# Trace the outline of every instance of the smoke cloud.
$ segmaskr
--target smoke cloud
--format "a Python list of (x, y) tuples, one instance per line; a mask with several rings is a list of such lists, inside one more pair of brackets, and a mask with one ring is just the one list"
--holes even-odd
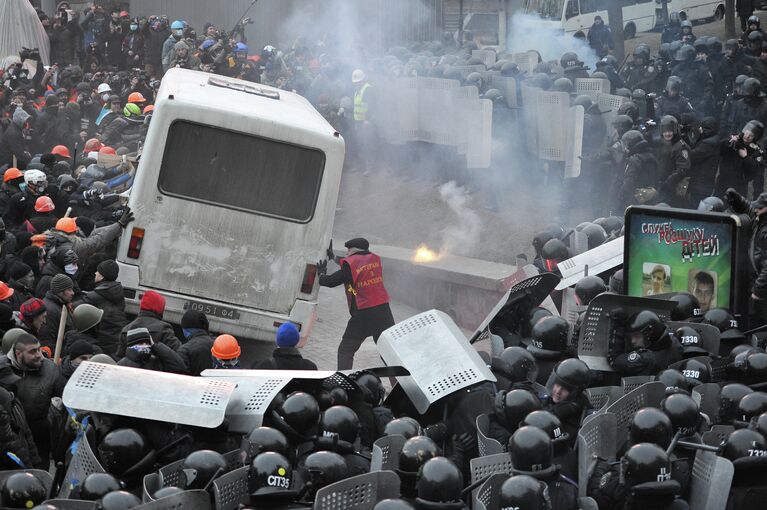
[(454, 214), (454, 221), (442, 233), (441, 245), (439, 250), (439, 254), (467, 255), (476, 250), (476, 246), (480, 239), (482, 231), (482, 223), (479, 216), (469, 205), (469, 197), (465, 189), (457, 185), (453, 180), (440, 186), (439, 191), (441, 198)]
[(526, 52), (533, 49), (540, 53), (544, 61), (559, 60), (562, 55), (567, 52), (575, 52), (585, 64), (593, 70), (598, 59), (597, 55), (591, 48), (586, 41), (565, 33), (550, 21), (542, 19), (535, 15), (519, 13), (512, 16), (507, 41), (507, 52), (512, 53)]

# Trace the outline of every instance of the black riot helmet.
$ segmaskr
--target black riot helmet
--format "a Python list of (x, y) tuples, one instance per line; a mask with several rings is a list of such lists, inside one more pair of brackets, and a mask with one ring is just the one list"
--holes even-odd
[(414, 436), (405, 442), (399, 454), (399, 471), (406, 473), (417, 473), (421, 466), (428, 460), (434, 457), (438, 457), (442, 454), (441, 450), (433, 440), (425, 436)]
[(478, 72), (472, 72), (466, 76), (466, 85), (473, 85), (480, 89), (481, 91), (483, 83), (482, 75)]
[(757, 384), (767, 382), (767, 353), (761, 352), (752, 352), (746, 356), (745, 375), (744, 383), (748, 384)]
[(551, 239), (542, 248), (541, 254), (546, 266), (547, 271), (552, 272), (557, 271), (557, 264), (570, 258), (568, 249), (564, 242), (558, 239)]
[(666, 387), (666, 395), (676, 393), (680, 390), (687, 392), (690, 390), (690, 385), (686, 377), (679, 371), (675, 369), (665, 369), (656, 376), (656, 380), (662, 382)]
[(669, 24), (674, 25), (679, 25), (681, 21), (681, 19), (679, 13), (680, 12), (674, 11), (670, 13), (669, 14)]
[(150, 451), (149, 444), (143, 435), (135, 429), (129, 428), (114, 429), (106, 435), (98, 446), (98, 450), (99, 458), (103, 467), (110, 473), (119, 476), (124, 475), (146, 458)]
[(528, 337), (532, 334), (532, 330), (535, 325), (540, 320), (545, 317), (553, 315), (551, 311), (545, 308), (541, 307), (536, 307), (532, 309), (528, 315), (527, 327), (524, 332), (524, 336)]
[(537, 322), (532, 330), (532, 338), (530, 343), (527, 348), (536, 358), (553, 358), (560, 357), (563, 351), (566, 349), (569, 332), (569, 326), (566, 320), (560, 317), (551, 315), (551, 316), (544, 317)]
[(488, 99), (494, 103), (500, 103), (506, 100), (505, 99), (501, 91), (497, 89), (493, 88), (488, 90), (483, 94), (484, 99)]
[(585, 362), (577, 358), (569, 358), (558, 363), (553, 372), (553, 382), (570, 391), (570, 399), (574, 399), (581, 392), (587, 387), (590, 377), (589, 369)]
[(520, 72), (519, 68), (517, 63), (512, 62), (507, 62), (502, 65), (501, 70), (501, 76), (508, 77), (513, 77), (517, 76)]
[(270, 427), (262, 426), (253, 429), (248, 435), (243, 438), (241, 445), (241, 449), (246, 455), (245, 461), (249, 461), (259, 454), (265, 452), (276, 452), (284, 455), (288, 455), (290, 450), (290, 446), (287, 439), (283, 433), (276, 429)]
[(573, 102), (573, 106), (582, 106), (587, 113), (593, 106), (593, 101), (589, 96), (585, 95), (578, 95)]
[(501, 391), (496, 394), (494, 401), (494, 411), (497, 418), (504, 423), (507, 429), (511, 431), (516, 429), (525, 417), (531, 412), (542, 409), (541, 401), (532, 393), (526, 390), (520, 389), (515, 389), (508, 391)]
[(749, 49), (754, 50), (760, 50), (763, 40), (763, 36), (762, 32), (758, 31), (752, 31), (747, 38), (747, 42)]
[(714, 308), (707, 311), (703, 316), (702, 322), (705, 324), (709, 324), (718, 328), (721, 333), (738, 326), (734, 318), (726, 309), (720, 308)]
[(567, 434), (563, 433), (561, 421), (557, 416), (548, 411), (542, 410), (538, 410), (528, 414), (521, 423), (520, 426), (530, 426), (539, 428), (548, 434), (551, 440), (555, 443), (567, 440), (568, 438)]
[(365, 402), (372, 406), (379, 406), (383, 401), (385, 394), (385, 389), (381, 380), (377, 375), (370, 371), (364, 370), (351, 375), (351, 378), (357, 385), (361, 389)]
[(621, 138), (621, 143), (623, 147), (625, 152), (632, 154), (638, 149), (646, 143), (645, 139), (641, 132), (634, 130), (628, 130)]
[(607, 291), (607, 287), (602, 279), (597, 276), (587, 276), (577, 281), (575, 288), (575, 293), (578, 303), (582, 306), (586, 306), (597, 296), (602, 293)]
[(731, 58), (735, 57), (739, 50), (739, 45), (738, 40), (734, 39), (728, 39), (725, 43), (724, 47), (725, 55)]
[(360, 424), (357, 414), (351, 409), (345, 406), (332, 406), (322, 413), (320, 420), (319, 433), (322, 437), (333, 438), (337, 438), (342, 441), (353, 443), (357, 440), (359, 434)]
[(186, 481), (186, 489), (190, 490), (195, 489), (203, 489), (214, 479), (224, 474), (227, 469), (227, 462), (223, 455), (212, 450), (198, 450), (187, 455), (182, 463), (180, 468)]
[(304, 463), (305, 479), (309, 485), (308, 498), (313, 499), (319, 489), (348, 477), (348, 467), (343, 457), (337, 453), (325, 451), (313, 452), (306, 458)]
[(631, 98), (632, 92), (630, 89), (623, 87), (619, 88), (617, 88), (614, 93), (615, 95), (627, 98)]
[(756, 419), (753, 423), (753, 428), (763, 436), (767, 438), (767, 413), (761, 413)]
[(698, 205), (697, 210), (701, 211), (712, 212), (724, 212), (726, 208), (724, 202), (718, 197), (711, 196), (705, 198), (700, 201)]
[(662, 117), (660, 124), (661, 129), (661, 133), (665, 133), (669, 132), (673, 133), (673, 137), (678, 137), (680, 129), (678, 120), (673, 116), (667, 115)]
[(265, 452), (256, 456), (251, 463), (251, 468), (248, 473), (248, 493), (257, 496), (261, 496), (270, 495), (287, 491), (291, 489), (293, 477), (293, 470), (290, 461), (284, 456), (275, 452)]
[(723, 51), (723, 46), (721, 41), (718, 37), (714, 36), (710, 36), (707, 41), (708, 49), (708, 55), (721, 55)]
[(647, 64), (650, 59), (650, 54), (651, 52), (649, 46), (641, 44), (634, 49), (633, 54), (633, 58), (635, 62), (640, 63), (640, 65)]
[(676, 96), (681, 94), (682, 86), (683, 82), (681, 78), (677, 76), (670, 76), (667, 80), (665, 91), (669, 96)]
[(767, 456), (767, 443), (762, 435), (754, 430), (746, 429), (740, 429), (731, 432), (725, 440), (721, 456), (732, 461), (748, 457), (760, 457)]
[(708, 45), (707, 38), (703, 37), (699, 37), (696, 41), (693, 42), (693, 47), (695, 48), (696, 54), (703, 54), (708, 55)]
[[(682, 21), (680, 25), (682, 29), (683, 34), (690, 34), (692, 31), (693, 25), (692, 27), (692, 22), (686, 19)], [(685, 33), (685, 29), (689, 29), (686, 31)]]
[(142, 504), (142, 501), (136, 495), (124, 490), (116, 490), (118, 491), (113, 491), (107, 494), (102, 498), (99, 506), (100, 510), (128, 510), (136, 507)]
[(92, 473), (83, 480), (79, 488), (79, 499), (91, 501), (96, 501), (100, 499), (105, 495), (113, 491), (117, 491), (123, 488), (118, 480), (112, 475), (108, 473)]
[(739, 418), (739, 404), (742, 398), (754, 392), (754, 390), (744, 384), (736, 383), (731, 383), (722, 387), (720, 394), (719, 419), (720, 423), (725, 424), (732, 424), (733, 421)]
[(384, 499), (377, 502), (373, 508), (373, 510), (416, 510), (410, 503), (403, 499), (397, 499)]
[(562, 55), (560, 60), (560, 64), (563, 69), (566, 72), (578, 70), (582, 68), (582, 63), (579, 59), (576, 53), (572, 52), (567, 52)]
[(649, 347), (659, 341), (668, 329), (655, 312), (647, 310), (643, 310), (634, 315), (631, 319), (627, 328), (627, 333), (641, 333), (645, 347)]
[(461, 501), (461, 493), (463, 486), (463, 477), (459, 468), (450, 460), (444, 457), (436, 457), (430, 459), (423, 464), (419, 471), (416, 485), (417, 491), (417, 502), (421, 501), (433, 503), (453, 503)]
[(537, 73), (531, 78), (530, 83), (533, 86), (541, 89), (545, 91), (550, 89), (552, 83), (550, 77), (546, 74), (541, 73)]
[(700, 306), (699, 302), (692, 293), (683, 292), (674, 295), (668, 299), (676, 303), (671, 313), (671, 320), (676, 321), (684, 321), (690, 318), (699, 316), (700, 312)]
[(688, 44), (684, 44), (677, 52), (674, 59), (678, 62), (690, 62), (694, 61), (697, 54), (694, 47)]
[(182, 488), (171, 486), (167, 486), (169, 487), (164, 487), (156, 491), (152, 496), (155, 500), (160, 499), (183, 492)]
[(609, 78), (606, 73), (605, 73), (601, 71), (597, 71), (593, 73), (592, 72), (591, 78), (596, 79), (600, 79), (609, 80)]
[(515, 475), (505, 480), (501, 486), (499, 494), (499, 508), (517, 508), (521, 510), (548, 510), (548, 505), (545, 484), (538, 480), (528, 475)]
[(698, 404), (688, 395), (681, 393), (677, 393), (666, 397), (661, 403), (661, 408), (669, 417), (674, 427), (674, 431), (681, 431), (682, 436), (688, 436), (695, 433), (700, 422), (700, 417)]
[(524, 348), (516, 346), (505, 348), (499, 356), (501, 363), (498, 364), (503, 375), (513, 383), (528, 381), (532, 382), (536, 380), (537, 372), (537, 367), (535, 358), (529, 351)]
[(620, 269), (614, 273), (610, 277), (609, 282), (609, 286), (610, 292), (618, 294), (624, 294), (624, 282), (623, 271), (624, 270)]
[(761, 91), (761, 85), (760, 81), (756, 78), (748, 78), (743, 84), (741, 90), (741, 94), (744, 96), (758, 96)]
[(420, 425), (413, 420), (409, 420), (398, 418), (387, 423), (384, 429), (383, 436), (400, 435), (407, 439), (421, 434), (422, 432)]
[(679, 369), (682, 374), (687, 380), (691, 388), (692, 388), (701, 384), (705, 384), (711, 381), (711, 368), (709, 364), (699, 359), (692, 358), (684, 361), (679, 365)]
[(645, 407), (635, 413), (629, 426), (629, 443), (633, 445), (641, 443), (653, 443), (658, 445), (666, 450), (670, 444), (674, 434), (673, 425), (668, 415), (659, 409), (651, 407)]
[(629, 116), (624, 114), (625, 115), (617, 115), (613, 121), (612, 126), (617, 132), (619, 136), (621, 136), (633, 128), (634, 122)]
[[(750, 30), (758, 30), (760, 27), (760, 19), (757, 15), (753, 15), (748, 18), (747, 23), (747, 28)], [(751, 29), (752, 25), (754, 25), (756, 29)]]
[(559, 92), (572, 93), (573, 89), (573, 84), (571, 80), (563, 77), (564, 78), (559, 78), (554, 81), (550, 90), (552, 92)]
[(523, 426), (516, 431), (511, 437), (509, 441), (509, 450), (512, 462), (515, 472), (526, 474), (535, 473), (548, 470), (552, 467), (553, 448), (551, 440), (546, 432), (536, 427), (528, 426)]
[(5, 480), (0, 491), (0, 499), (4, 508), (31, 508), (36, 505), (40, 504), (47, 499), (47, 492), (45, 486), (41, 480), (31, 473), (27, 472), (20, 472), (9, 475)]
[(623, 477), (627, 487), (633, 487), (640, 484), (650, 482), (661, 482), (670, 480), (671, 473), (668, 456), (664, 450), (656, 444), (648, 443), (640, 443), (631, 447), (625, 454), (622, 460), (622, 465)]
[(767, 411), (767, 393), (759, 391), (756, 391), (742, 397), (738, 404), (738, 421), (743, 422), (741, 425), (746, 425), (754, 418)]
[[(754, 138), (753, 143), (757, 142), (761, 139), (765, 129), (763, 123), (757, 120), (750, 120), (745, 126), (742, 131), (744, 132), (751, 132)], [(744, 84), (744, 89), (748, 83), (748, 79), (746, 84)]]
[[(686, 326), (682, 326), (673, 333), (683, 347), (685, 357), (704, 355), (708, 354), (703, 345), (703, 340), (700, 333), (692, 327)], [(693, 378), (700, 381), (699, 377)]]
[(278, 413), (289, 427), (299, 434), (305, 435), (311, 431), (318, 423), (320, 414), (319, 405), (313, 396), (304, 392), (295, 392), (288, 396), (280, 407)]
[(590, 250), (599, 246), (605, 242), (607, 238), (607, 234), (603, 227), (600, 226), (593, 223), (590, 223), (583, 228), (582, 231), (586, 235), (588, 240), (587, 245), (589, 250)]
[(620, 115), (626, 115), (630, 117), (635, 124), (639, 117), (639, 109), (637, 105), (632, 101), (625, 101), (619, 108), (617, 114)]

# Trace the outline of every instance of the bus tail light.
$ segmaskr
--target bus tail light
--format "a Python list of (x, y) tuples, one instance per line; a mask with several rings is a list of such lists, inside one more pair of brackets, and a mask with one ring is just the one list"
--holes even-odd
[(305, 270), (303, 277), (301, 288), (301, 292), (305, 294), (311, 294), (313, 289), (317, 274), (317, 264), (307, 264)]
[(137, 259), (139, 258), (145, 234), (145, 229), (135, 227), (132, 229), (127, 255), (130, 258)]

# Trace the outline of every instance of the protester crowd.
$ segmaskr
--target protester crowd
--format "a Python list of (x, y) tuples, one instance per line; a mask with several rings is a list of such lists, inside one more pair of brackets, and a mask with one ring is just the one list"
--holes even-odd
[[(97, 5), (78, 14), (62, 1), (53, 15), (39, 14), (51, 40), (52, 66), (44, 68), (35, 49), (23, 49), (2, 75), (0, 155), (0, 330), (3, 334), (0, 370), (0, 507), (32, 508), (58, 493), (36, 469), (65, 471), (86, 440), (106, 473), (93, 473), (63, 489), (69, 498), (97, 502), (103, 510), (128, 508), (190, 490), (212, 491), (213, 482), (237, 465), (247, 468), (245, 495), (238, 502), (253, 509), (310, 507), (321, 488), (370, 471), (375, 442), (400, 437), (392, 456), (401, 494), (375, 503), (376, 510), (478, 508), (471, 493), (482, 486), (494, 493), (483, 508), (551, 509), (687, 508), (695, 489), (693, 464), (703, 451), (714, 451), (735, 467), (726, 508), (760, 507), (767, 492), (767, 356), (764, 337), (743, 333), (728, 310), (709, 307), (700, 294), (676, 293), (671, 320), (691, 323), (673, 328), (654, 311), (613, 312), (608, 371), (593, 370), (577, 356), (580, 329), (528, 298), (510, 301), (487, 326), (496, 347), (482, 359), (497, 381), (483, 381), (448, 395), (425, 414), (419, 413), (399, 386), (389, 391), (376, 370), (363, 370), (318, 386), (293, 382), (274, 398), (260, 426), (243, 436), (223, 425), (210, 429), (67, 409), (60, 400), (66, 383), (84, 360), (195, 377), (210, 369), (317, 370), (315, 363), (300, 356), (298, 328), (288, 323), (278, 328), (272, 357), (241, 367), (242, 348), (233, 336), (211, 334), (205, 314), (189, 309), (176, 328), (164, 320), (165, 298), (153, 291), (144, 292), (137, 317), (127, 317), (116, 254), (117, 239), (133, 218), (122, 192), (130, 188), (162, 75), (172, 68), (193, 69), (289, 89), (306, 96), (351, 143), (353, 162), (364, 161), (376, 115), (385, 105), (376, 102), (375, 76), (426, 76), (459, 80), (493, 101), (494, 127), (520, 119), (483, 73), (463, 74), (457, 66), (480, 65), (470, 33), (460, 42), (450, 33), (440, 41), (395, 48), (363, 65), (337, 57), (327, 43), (298, 40), (285, 52), (271, 46), (251, 53), (244, 35), (245, 18), (230, 33), (208, 24), (199, 34), (188, 24), (158, 16), (138, 18)], [(530, 74), (502, 55), (490, 71), (516, 79), (519, 87), (573, 93), (576, 78), (609, 79), (614, 94), (629, 98), (610, 127), (590, 97), (573, 95), (573, 103), (585, 109), (583, 170), (578, 182), (594, 192), (594, 222), (577, 226), (593, 248), (622, 234), (622, 210), (630, 204), (665, 204), (750, 215), (753, 219), (752, 272), (754, 302), (767, 300), (767, 243), (761, 217), (767, 210), (761, 140), (767, 120), (767, 46), (757, 17), (749, 18), (743, 38), (729, 41), (693, 34), (692, 27), (673, 16), (657, 55), (641, 44), (622, 68), (603, 36), (589, 38), (603, 57), (590, 75), (577, 54), (568, 53), (555, 62), (540, 62)], [(579, 431), (606, 407), (595, 389), (623, 389), (629, 376), (663, 383), (665, 396), (650, 407), (641, 406), (620, 426), (612, 458), (599, 458), (590, 470), (579, 469)], [(561, 226), (536, 233), (534, 263), (544, 272), (573, 255)], [(574, 286), (578, 305), (585, 307), (600, 294), (625, 294), (620, 273), (585, 277)], [(510, 458), (500, 480), (476, 476), (471, 463), (486, 454), (490, 443)], [(176, 485), (147, 488), (144, 476), (181, 459)], [(716, 352), (708, 351), (695, 322), (715, 327), (721, 341)], [(704, 411), (700, 391), (715, 382), (716, 394)], [(757, 307), (755, 323), (767, 323), (764, 307)], [(546, 166), (562, 182), (561, 168)]]

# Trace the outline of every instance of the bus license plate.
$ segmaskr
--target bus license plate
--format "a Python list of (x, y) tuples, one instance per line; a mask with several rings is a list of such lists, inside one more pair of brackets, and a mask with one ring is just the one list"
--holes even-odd
[(191, 309), (205, 314), (211, 316), (233, 320), (239, 320), (240, 316), (239, 312), (234, 309), (217, 305), (210, 304), (193, 301), (187, 301), (184, 306), (185, 310)]

